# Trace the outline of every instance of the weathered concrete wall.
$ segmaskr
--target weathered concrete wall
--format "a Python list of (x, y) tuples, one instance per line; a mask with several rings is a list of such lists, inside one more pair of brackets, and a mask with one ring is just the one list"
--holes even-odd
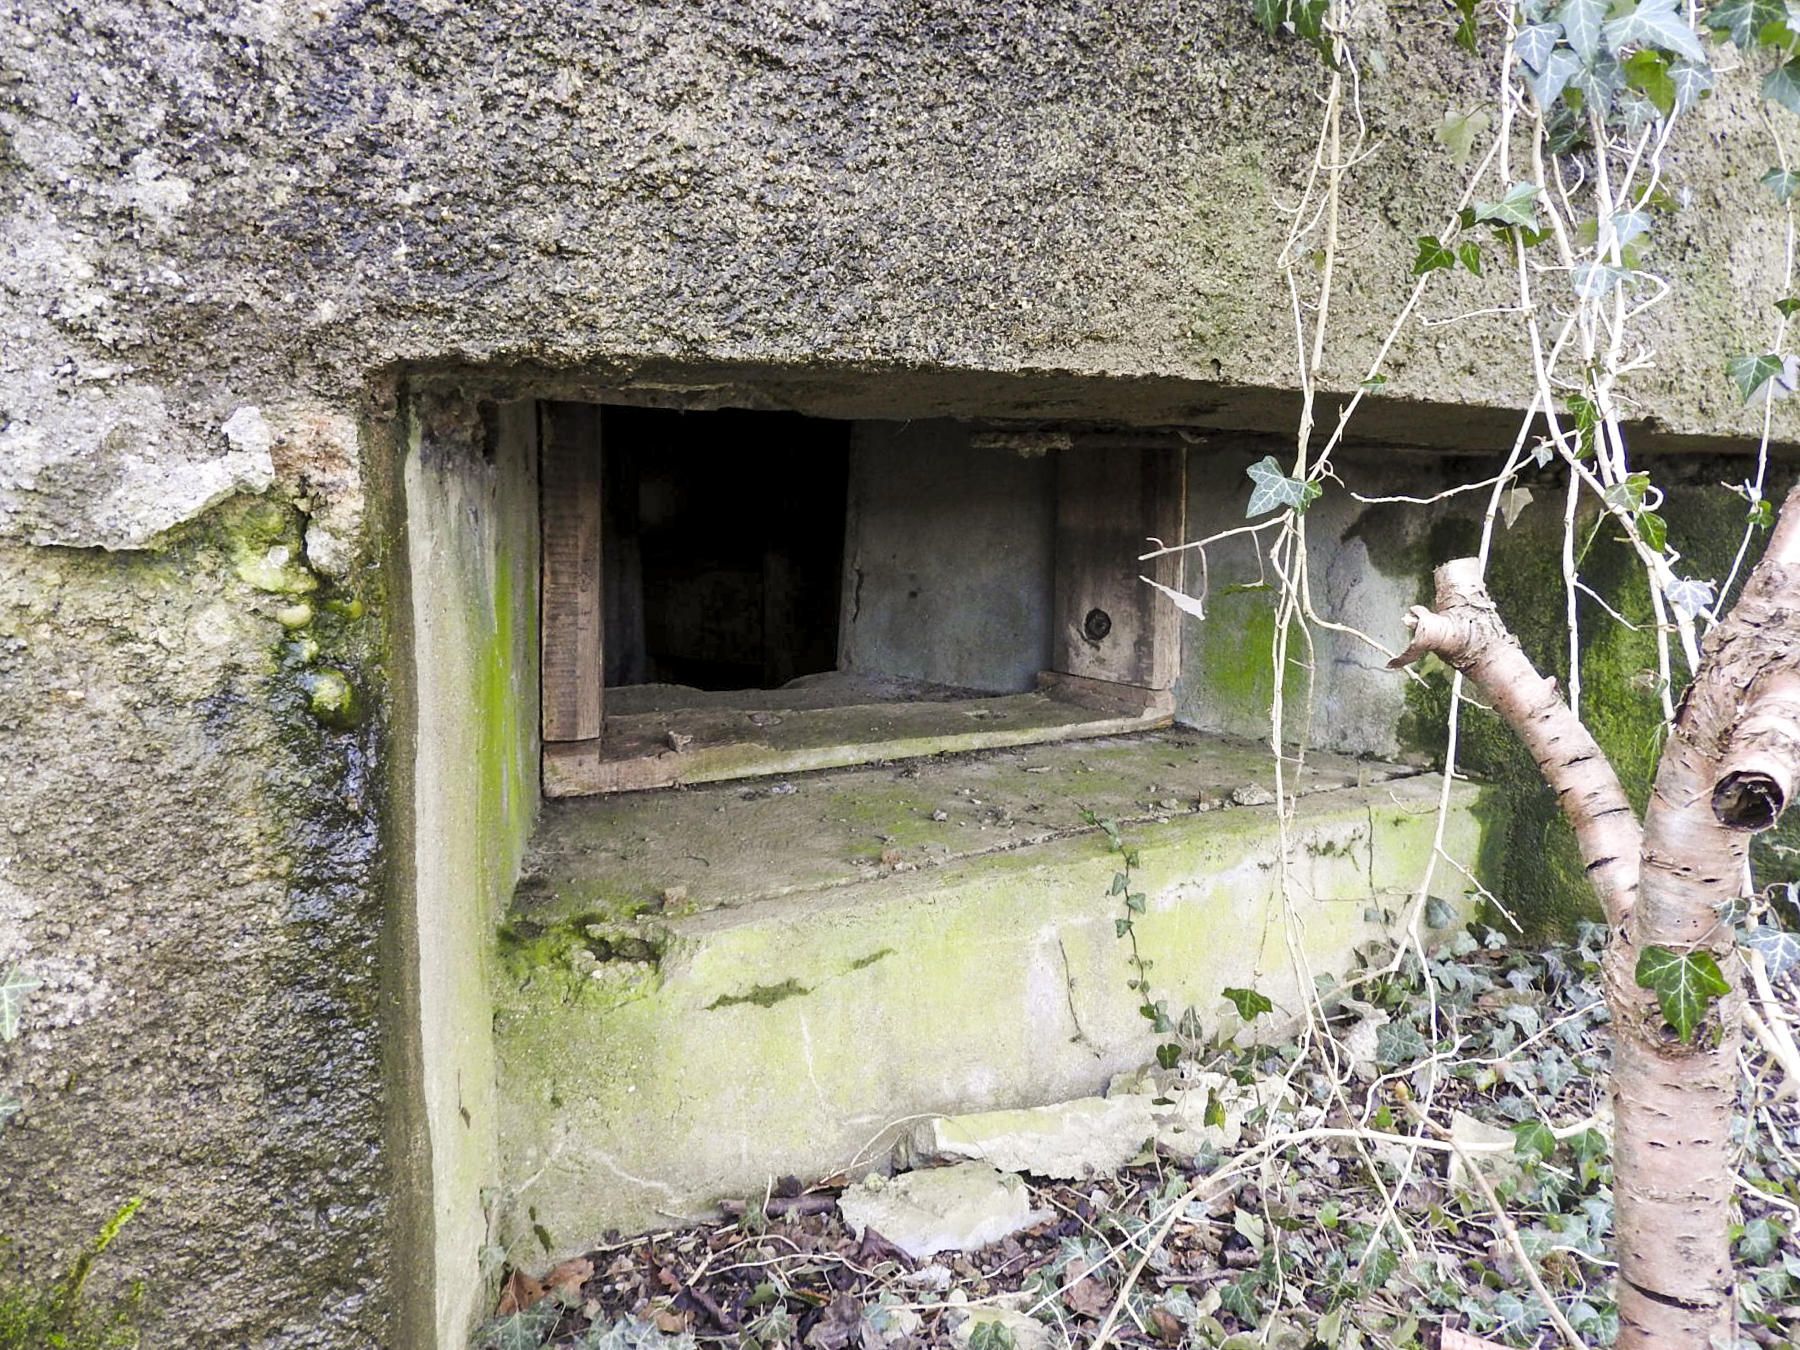
[[(1119, 862), (1083, 809), (1126, 820), (1147, 902), (1135, 936), (1172, 1018), (1193, 1005), (1208, 1032), (1237, 1030), (1219, 990), (1254, 985), (1294, 1017), (1315, 973), (1344, 971), (1354, 945), (1384, 934), (1369, 912), (1403, 912), (1432, 848), (1441, 782), (1336, 760), (1308, 775), (1295, 815), (1290, 904), (1273, 903), (1279, 847), (1272, 806), (1196, 811), (1194, 803), (1271, 782), (1271, 760), (1259, 747), (1170, 733), (810, 775), (780, 797), (727, 783), (606, 802), (561, 802), (549, 814), (510, 919), (496, 991), (505, 1194), (501, 1230), (517, 1260), (533, 1264), (587, 1249), (606, 1228), (642, 1229), (705, 1210), (720, 1196), (755, 1194), (781, 1174), (822, 1175), (876, 1158), (920, 1115), (1032, 1105), (1100, 1091), (1113, 1074), (1149, 1063), (1156, 1048), (1115, 923), (1123, 902), (1107, 895)], [(1452, 790), (1446, 846), (1472, 860), (1482, 835), (1474, 816), (1482, 790), (1463, 784)], [(693, 877), (693, 914), (652, 902), (643, 881)], [(907, 870), (879, 865), (884, 850)]]
[(970, 449), (968, 427), (952, 421), (860, 423), (852, 441), (843, 605), (840, 626), (840, 668), (927, 680), (962, 687), (1002, 692), (1030, 691), (1038, 673), (1051, 667), (1055, 465), (1046, 457), (1027, 459), (1005, 451)]
[[(1418, 503), (1455, 487), (1493, 477), (1493, 461), (1387, 447), (1356, 447), (1337, 456), (1340, 481), (1307, 511), (1308, 590), (1319, 614), (1397, 652), (1406, 644), (1402, 618), (1411, 605), (1428, 601), (1432, 567), (1473, 549), (1489, 492), (1468, 492), (1429, 507)], [(1267, 533), (1226, 538), (1207, 548), (1205, 568), (1192, 553), (1185, 572), (1187, 590), (1207, 603), (1207, 618), (1184, 620), (1182, 671), (1177, 690), (1178, 716), (1184, 723), (1225, 734), (1266, 739), (1271, 735), (1277, 577), (1266, 557), (1275, 537)], [(1401, 743), (1409, 678), (1386, 668), (1387, 656), (1353, 633), (1315, 629), (1310, 650), (1296, 628), (1290, 635), (1289, 668), (1284, 687), (1284, 739), (1335, 751), (1391, 757), (1413, 747)], [(1218, 435), (1189, 453), (1188, 537), (1197, 540), (1243, 528), (1251, 485), (1244, 469), (1266, 455), (1287, 453), (1290, 447), (1273, 437)], [(1357, 497), (1410, 497), (1412, 502), (1359, 503)], [(1554, 609), (1561, 580), (1546, 594)]]
[(410, 807), (394, 832), (407, 882), (395, 894), (411, 911), (399, 920), (409, 935), (417, 1046), (416, 1088), (422, 1099), (421, 1142), (430, 1163), (408, 1182), (428, 1189), (429, 1213), (420, 1212), (413, 1237), (423, 1248), (400, 1293), (409, 1315), (425, 1320), (411, 1299), (428, 1300), (436, 1344), (456, 1345), (475, 1315), (485, 1290), (476, 1274), (489, 1226), (482, 1192), (498, 1183), (495, 1082), (488, 989), (494, 929), (513, 886), (538, 806), (537, 406), (531, 400), (481, 406), (451, 396), (423, 399), (409, 428), (403, 463), (410, 675), (400, 700), (411, 741), (397, 766)]
[(22, 1100), (24, 1110), (0, 1131), (0, 1228), (19, 1243), (7, 1262), (43, 1277), (64, 1266), (125, 1199), (149, 1197), (95, 1275), (98, 1289), (145, 1280), (151, 1345), (273, 1347), (387, 1344), (391, 1183), (384, 1140), (380, 1070), (384, 1044), (380, 729), (340, 697), (379, 680), (380, 587), (362, 573), (334, 582), (304, 566), (301, 513), (288, 504), (239, 498), (175, 533), (159, 550), (116, 554), (0, 543), (0, 970), (16, 962), (44, 986), (25, 1003), (21, 1039), (0, 1047), (0, 1093)]
[[(108, 1268), (149, 1281), (148, 1346), (401, 1346), (430, 1329), (393, 1321), (394, 1254), (420, 1250), (420, 1215), (389, 1223), (390, 1177), (416, 1177), (446, 1102), (406, 1099), (424, 1047), (383, 1027), (421, 1007), (414, 894), (384, 895), (382, 846), (411, 848), (385, 794), (383, 658), (406, 626), (373, 578), (398, 538), (397, 384), (465, 371), (492, 396), (606, 394), (671, 405), (777, 407), (844, 416), (991, 415), (1260, 429), (1291, 423), (1287, 297), (1268, 265), (1287, 223), (1279, 208), (1313, 151), (1303, 121), (1317, 74), (1305, 56), (1263, 41), (1236, 0), (1099, 3), (1063, 10), (910, 0), (698, 5), (528, 0), (504, 7), (387, 1), (11, 0), (0, 5), (0, 628), (1, 732), (0, 954), (47, 980), (26, 1007), (27, 1038), (0, 1051), (0, 1086), (27, 1104), (0, 1137), (5, 1225), (39, 1266), (72, 1248), (127, 1193), (153, 1194)], [(1677, 148), (1671, 167), (1710, 207), (1671, 219), (1660, 254), (1684, 296), (1648, 335), (1661, 364), (1636, 387), (1648, 417), (1679, 436), (1751, 429), (1717, 374), (1726, 353), (1761, 344), (1740, 297), (1779, 264), (1778, 208), (1754, 184), (1763, 156), (1728, 163), (1754, 120), (1731, 94)], [(1347, 212), (1330, 386), (1349, 387), (1394, 310), (1412, 243), (1455, 196), (1447, 160), (1421, 131), (1480, 82), (1443, 33), (1388, 44), (1388, 74), (1363, 85), (1375, 146)], [(1404, 335), (1369, 434), (1476, 449), (1504, 440), (1527, 381), (1492, 317)], [(1441, 313), (1481, 306), (1481, 284), (1457, 278)], [(460, 1246), (478, 1225), (462, 1202), (437, 1231)], [(466, 969), (469, 934), (458, 932), (445, 959)]]
[[(782, 398), (803, 403), (833, 371), (892, 369), (902, 399), (911, 368), (1037, 373), (1040, 416), (1063, 375), (1101, 374), (1192, 381), (1180, 399), (1191, 412), (1245, 425), (1284, 405), (1252, 394), (1291, 388), (1289, 297), (1270, 264), (1288, 224), (1279, 206), (1310, 162), (1316, 62), (1258, 34), (1246, 9), (1226, 0), (1100, 3), (1061, 12), (899, 0), (706, 6), (536, 0), (499, 9), (372, 0), (300, 6), (61, 1), (12, 8), (4, 30), (9, 383), (0, 512), (8, 534), (46, 542), (131, 544), (219, 492), (263, 483), (249, 433), (224, 430), (241, 404), (342, 403), (373, 371), (406, 362), (513, 362), (656, 382), (658, 363), (702, 361), (788, 366)], [(1754, 185), (1764, 156), (1735, 154), (1754, 119), (1728, 93), (1681, 139), (1669, 169), (1710, 204), (1672, 217), (1657, 255), (1683, 293), (1646, 334), (1660, 364), (1634, 391), (1649, 415), (1681, 434), (1752, 427), (1718, 374), (1725, 354), (1761, 345), (1762, 322), (1739, 297), (1780, 265), (1779, 207)], [(1434, 227), (1458, 192), (1448, 158), (1427, 133), (1447, 105), (1468, 102), (1483, 79), (1443, 34), (1383, 38), (1388, 75), (1365, 74), (1361, 102), (1374, 148), (1348, 196), (1330, 387), (1352, 387), (1397, 307), (1415, 234)], [(1401, 336), (1391, 392), (1369, 422), (1407, 423), (1407, 401), (1517, 407), (1529, 386), (1521, 356), (1495, 315)], [(1434, 312), (1455, 313), (1498, 296), (1459, 276)]]

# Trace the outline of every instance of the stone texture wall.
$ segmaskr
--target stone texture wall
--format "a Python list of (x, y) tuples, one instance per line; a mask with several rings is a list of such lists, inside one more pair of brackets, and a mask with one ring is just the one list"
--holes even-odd
[[(147, 1346), (364, 1347), (426, 1343), (407, 1260), (419, 1247), (417, 1048), (394, 1029), (410, 1004), (383, 874), (393, 618), (383, 580), (400, 536), (393, 513), (404, 389), (458, 378), (486, 392), (785, 407), (844, 416), (1024, 415), (1272, 429), (1292, 424), (1287, 296), (1269, 267), (1309, 142), (1316, 71), (1303, 52), (1267, 43), (1228, 0), (1099, 0), (1059, 7), (911, 0), (691, 3), (392, 0), (0, 0), (0, 957), (41, 976), (21, 1040), (0, 1048), (0, 1088), (25, 1104), (0, 1137), (0, 1220), (35, 1269), (66, 1256), (127, 1195), (151, 1197), (105, 1269), (148, 1282)], [(1638, 386), (1648, 419), (1676, 437), (1750, 430), (1716, 372), (1761, 322), (1739, 300), (1780, 261), (1775, 206), (1754, 188), (1761, 152), (1732, 165), (1754, 121), (1726, 96), (1671, 162), (1703, 208), (1673, 218), (1661, 254), (1686, 296), (1654, 333), (1661, 365)], [(1327, 381), (1346, 388), (1396, 307), (1413, 235), (1434, 228), (1456, 188), (1428, 129), (1479, 85), (1444, 33), (1397, 40), (1368, 18), (1389, 70), (1362, 90), (1375, 150), (1347, 207), (1339, 323), (1350, 340)], [(1501, 437), (1526, 381), (1490, 319), (1406, 335), (1371, 433), (1472, 448)], [(1492, 298), (1458, 278), (1440, 313)]]

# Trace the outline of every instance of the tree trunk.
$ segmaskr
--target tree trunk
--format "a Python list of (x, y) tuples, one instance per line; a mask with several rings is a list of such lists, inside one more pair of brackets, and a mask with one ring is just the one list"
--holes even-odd
[[(1531, 751), (1570, 820), (1611, 929), (1603, 976), (1615, 1040), (1612, 1076), (1620, 1350), (1704, 1350), (1732, 1333), (1732, 1276), (1728, 1239), (1730, 1184), (1728, 1149), (1742, 1008), (1734, 930), (1718, 910), (1743, 891), (1749, 835), (1775, 823), (1800, 774), (1800, 495), (1790, 493), (1764, 557), (1731, 613), (1709, 634), (1665, 748), (1641, 831), (1609, 764), (1549, 681), (1539, 676), (1500, 620), (1482, 584), (1477, 560), (1463, 558), (1438, 569), (1435, 612), (1416, 607), (1407, 618), (1415, 636), (1396, 666), (1433, 652), (1470, 678)], [(1636, 984), (1638, 956), (1651, 945), (1680, 954), (1709, 951), (1733, 986), (1684, 1043), (1666, 1023), (1654, 993)]]

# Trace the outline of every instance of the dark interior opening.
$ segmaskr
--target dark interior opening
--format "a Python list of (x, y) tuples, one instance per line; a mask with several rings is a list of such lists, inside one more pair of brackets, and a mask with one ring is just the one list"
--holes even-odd
[(683, 412), (610, 405), (602, 408), (605, 625), (605, 685), (673, 683), (709, 690), (778, 687), (797, 677), (836, 669), (851, 423), (790, 414), (742, 411)]

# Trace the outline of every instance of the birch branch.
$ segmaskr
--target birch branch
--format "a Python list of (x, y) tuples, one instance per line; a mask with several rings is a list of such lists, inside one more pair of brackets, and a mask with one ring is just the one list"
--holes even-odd
[(1472, 680), (1532, 756), (1573, 827), (1589, 878), (1612, 924), (1621, 924), (1632, 911), (1638, 888), (1642, 836), (1639, 822), (1602, 750), (1557, 692), (1554, 681), (1540, 676), (1500, 617), (1481, 579), (1479, 559), (1452, 560), (1436, 570), (1435, 611), (1415, 606), (1405, 618), (1413, 633), (1411, 644), (1390, 665), (1398, 669), (1433, 653)]

